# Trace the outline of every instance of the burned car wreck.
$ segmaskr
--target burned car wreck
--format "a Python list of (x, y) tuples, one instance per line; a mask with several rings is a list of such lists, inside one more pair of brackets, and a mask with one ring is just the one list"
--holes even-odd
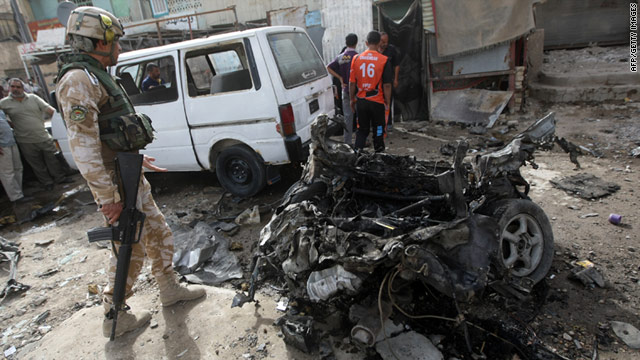
[[(311, 154), (299, 181), (290, 188), (268, 224), (261, 231), (259, 248), (252, 265), (254, 269), (249, 294), (238, 293), (232, 306), (240, 306), (253, 299), (256, 283), (271, 276), (283, 283), (286, 296), (299, 307), (281, 320), (285, 341), (305, 351), (313, 351), (313, 318), (321, 319), (328, 306), (348, 316), (351, 340), (367, 348), (391, 336), (385, 324), (391, 318), (397, 323), (410, 323), (416, 329), (436, 326), (420, 324), (420, 318), (449, 320), (460, 346), (450, 345), (456, 349), (450, 356), (482, 358), (488, 356), (484, 345), (473, 341), (473, 333), (481, 328), (468, 320), (473, 314), (469, 309), (490, 291), (506, 298), (524, 301), (531, 298), (532, 289), (544, 278), (551, 267), (554, 241), (551, 226), (543, 210), (528, 198), (529, 185), (520, 173), (520, 167), (528, 164), (536, 167), (533, 156), (536, 149), (550, 149), (556, 141), (554, 115), (550, 114), (538, 121), (499, 150), (466, 160), (468, 145), (459, 141), (452, 164), (381, 153), (356, 153), (349, 146), (326, 137), (330, 120), (321, 114), (313, 124)], [(527, 358), (554, 358), (550, 350), (528, 337), (514, 340), (492, 328), (497, 343), (505, 345)], [(447, 304), (445, 308), (433, 307), (434, 303)], [(301, 311), (305, 316), (292, 316)]]

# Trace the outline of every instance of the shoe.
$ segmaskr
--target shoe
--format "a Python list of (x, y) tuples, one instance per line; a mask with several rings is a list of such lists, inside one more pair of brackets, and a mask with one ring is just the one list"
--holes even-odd
[(24, 196), (14, 201), (14, 203), (19, 204), (23, 204), (34, 200), (34, 198), (30, 196)]
[[(135, 312), (129, 311), (119, 311), (118, 314), (115, 336), (118, 337), (126, 333), (140, 328), (149, 322), (151, 318), (151, 312), (144, 310)], [(113, 324), (113, 319), (109, 317), (109, 313), (106, 313), (102, 326), (103, 336), (109, 338), (111, 335)], [(111, 305), (105, 302), (105, 309)]]
[(196, 299), (206, 295), (206, 291), (203, 287), (197, 286), (187, 287), (178, 283), (175, 275), (172, 273), (156, 277), (160, 291), (160, 300), (163, 306), (165, 307), (173, 305), (180, 301), (187, 301)]
[(63, 180), (56, 182), (59, 184), (66, 184), (74, 182), (74, 180), (69, 177), (66, 177), (62, 179)]

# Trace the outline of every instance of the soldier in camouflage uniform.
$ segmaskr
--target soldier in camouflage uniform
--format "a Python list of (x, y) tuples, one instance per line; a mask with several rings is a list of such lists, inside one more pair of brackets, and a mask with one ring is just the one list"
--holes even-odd
[[(122, 120), (138, 120), (144, 117), (134, 113), (133, 106), (123, 90), (105, 70), (106, 66), (115, 65), (121, 49), (118, 40), (124, 33), (118, 19), (105, 10), (94, 7), (78, 7), (71, 13), (67, 25), (68, 39), (75, 52), (60, 59), (61, 70), (57, 79), (56, 96), (60, 111), (66, 124), (72, 154), (80, 172), (87, 182), (100, 209), (110, 224), (114, 224), (119, 217), (123, 207), (118, 189), (114, 179), (116, 151), (136, 151), (152, 140), (150, 124), (148, 141), (136, 144), (122, 142), (122, 134), (106, 133), (114, 130), (103, 125)], [(134, 244), (126, 287), (126, 298), (132, 295), (131, 289), (142, 268), (146, 253), (152, 264), (152, 272), (158, 283), (163, 306), (169, 306), (183, 300), (193, 300), (206, 294), (202, 287), (185, 287), (178, 284), (172, 267), (173, 237), (163, 215), (152, 198), (150, 185), (142, 175), (137, 200), (137, 208), (146, 215), (141, 241)], [(143, 326), (149, 321), (151, 316), (148, 311), (122, 311), (118, 316), (116, 336)], [(108, 274), (109, 283), (104, 292), (105, 314), (103, 325), (103, 335), (109, 338), (112, 325), (111, 299), (114, 284), (117, 259), (112, 252)], [(142, 165), (153, 171), (167, 171), (150, 164), (154, 159), (146, 156)]]

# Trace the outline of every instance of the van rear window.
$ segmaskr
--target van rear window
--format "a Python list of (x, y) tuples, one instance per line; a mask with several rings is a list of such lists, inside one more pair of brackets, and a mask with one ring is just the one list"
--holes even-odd
[(312, 81), (325, 76), (327, 73), (322, 60), (306, 34), (297, 32), (291, 32), (289, 33), (277, 33), (268, 35), (269, 44), (276, 61), (285, 88), (289, 89)]

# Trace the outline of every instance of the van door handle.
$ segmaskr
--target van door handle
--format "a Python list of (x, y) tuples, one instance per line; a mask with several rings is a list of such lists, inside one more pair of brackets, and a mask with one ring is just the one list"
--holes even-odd
[(331, 86), (328, 87), (324, 89), (309, 95), (305, 96), (305, 100), (308, 101), (318, 97), (319, 95), (328, 90), (331, 90)]

